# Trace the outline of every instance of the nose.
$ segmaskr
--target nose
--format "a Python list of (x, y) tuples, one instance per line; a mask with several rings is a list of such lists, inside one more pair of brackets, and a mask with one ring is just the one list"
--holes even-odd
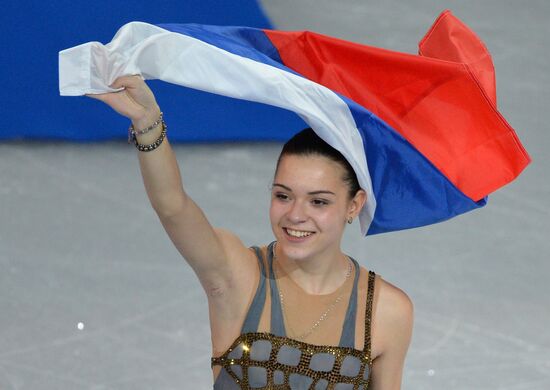
[(301, 201), (295, 200), (292, 204), (287, 214), (288, 219), (294, 224), (299, 224), (297, 223), (305, 222), (307, 219), (307, 214)]

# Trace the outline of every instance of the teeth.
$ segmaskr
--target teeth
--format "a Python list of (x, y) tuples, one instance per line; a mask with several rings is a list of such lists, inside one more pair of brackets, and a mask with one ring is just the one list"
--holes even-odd
[(289, 229), (288, 228), (286, 229), (289, 234), (290, 235), (296, 237), (302, 237), (309, 236), (313, 233), (309, 232), (306, 232)]

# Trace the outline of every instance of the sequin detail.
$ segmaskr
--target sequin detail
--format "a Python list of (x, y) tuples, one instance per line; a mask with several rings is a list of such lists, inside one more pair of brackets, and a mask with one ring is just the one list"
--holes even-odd
[[(370, 382), (372, 365), (371, 352), (371, 323), (375, 273), (369, 270), (369, 276), (365, 317), (365, 338), (363, 351), (347, 347), (314, 345), (285, 337), (278, 336), (267, 332), (249, 332), (240, 335), (223, 355), (218, 357), (212, 357), (210, 366), (221, 365), (241, 389), (262, 389), (287, 390), (291, 388), (291, 376), (297, 374), (312, 379), (308, 389), (336, 389), (338, 384), (348, 384), (355, 390), (367, 390)], [(251, 356), (253, 343), (269, 342), (271, 346), (269, 358), (265, 357)], [(330, 355), (335, 356), (327, 370), (316, 370), (309, 367), (312, 359), (327, 357), (322, 355)], [(358, 362), (358, 372), (353, 376), (346, 375), (340, 371), (344, 360), (356, 358)], [(265, 373), (265, 382), (259, 386), (256, 382), (252, 388), (249, 382), (249, 370), (260, 370)], [(295, 362), (282, 363), (278, 361), (278, 354), (286, 350), (295, 350)]]

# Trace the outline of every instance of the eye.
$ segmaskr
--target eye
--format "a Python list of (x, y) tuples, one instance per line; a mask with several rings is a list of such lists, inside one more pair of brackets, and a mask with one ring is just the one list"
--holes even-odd
[(323, 199), (313, 199), (312, 202), (315, 206), (321, 206), (328, 205), (329, 203), (329, 202)]
[(281, 193), (277, 193), (273, 196), (275, 196), (275, 198), (283, 200), (288, 200), (288, 198), (289, 198), (287, 194)]

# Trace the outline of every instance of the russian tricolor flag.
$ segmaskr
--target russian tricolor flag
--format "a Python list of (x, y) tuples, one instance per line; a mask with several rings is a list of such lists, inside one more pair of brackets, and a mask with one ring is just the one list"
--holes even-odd
[(497, 110), (494, 70), (490, 55), (485, 46), (471, 30), (446, 10), (439, 17), (419, 45), (419, 55), (406, 54), (354, 43), (306, 31), (295, 32), (190, 24), (150, 24), (135, 22), (124, 25), (107, 45), (91, 42), (59, 52), (59, 78), (61, 95), (80, 95), (115, 91), (108, 87), (118, 76), (140, 73), (144, 79), (156, 79), (222, 95), (273, 105), (295, 112), (327, 142), (343, 154), (357, 173), (360, 185), (368, 194), (367, 203), (360, 216), (362, 234), (372, 234), (404, 229), (436, 223), (486, 204), (488, 194), (511, 181), (529, 164), (530, 158), (513, 130)]

